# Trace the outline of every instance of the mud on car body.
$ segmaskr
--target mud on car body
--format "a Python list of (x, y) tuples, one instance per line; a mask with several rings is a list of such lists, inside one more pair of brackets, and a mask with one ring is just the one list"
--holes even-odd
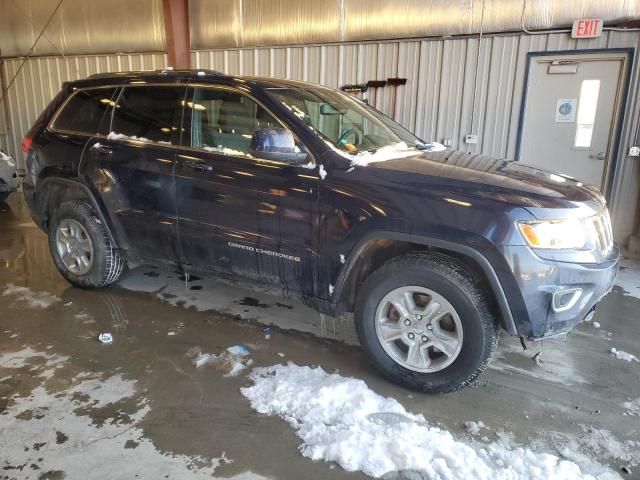
[(608, 212), (602, 195), (594, 188), (560, 175), (481, 155), (445, 150), (424, 142), (370, 106), (341, 92), (307, 83), (261, 78), (227, 76), (211, 71), (169, 71), (100, 75), (66, 84), (25, 137), (26, 169), (24, 192), (35, 221), (49, 234), (52, 255), (59, 270), (74, 286), (97, 288), (115, 281), (126, 266), (142, 263), (166, 263), (188, 271), (242, 279), (274, 286), (330, 316), (354, 311), (359, 339), (375, 365), (391, 380), (412, 388), (433, 392), (453, 391), (470, 383), (483, 371), (495, 351), (500, 329), (532, 340), (568, 331), (592, 312), (599, 300), (609, 291), (618, 268), (619, 251), (612, 238)]

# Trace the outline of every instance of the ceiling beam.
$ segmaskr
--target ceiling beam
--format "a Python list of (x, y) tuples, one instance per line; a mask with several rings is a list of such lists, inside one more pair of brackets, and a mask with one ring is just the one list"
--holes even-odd
[(169, 66), (178, 69), (187, 69), (191, 68), (190, 46), (190, 36), (188, 8), (188, 0), (163, 0), (163, 8), (167, 50)]

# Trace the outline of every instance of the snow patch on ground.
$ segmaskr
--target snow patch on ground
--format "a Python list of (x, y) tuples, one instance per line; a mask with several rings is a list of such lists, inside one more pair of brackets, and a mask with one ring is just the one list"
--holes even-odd
[[(42, 472), (58, 472), (59, 478), (158, 478), (211, 479), (218, 466), (231, 462), (222, 451), (209, 458), (162, 452), (146, 437), (140, 423), (151, 409), (136, 391), (135, 383), (119, 375), (103, 377), (97, 375), (81, 374), (70, 380), (73, 384), (63, 390), (51, 391), (41, 385), (34, 387), (29, 394), (17, 393), (8, 398), (7, 406), (0, 418), (0, 450), (5, 469), (22, 468), (21, 477), (29, 477), (31, 471), (36, 476)], [(54, 356), (28, 348), (18, 352), (6, 353), (0, 357), (0, 369), (7, 369), (12, 375), (21, 374), (12, 370), (37, 364), (44, 370)], [(249, 472), (232, 478), (247, 480), (264, 478)]]
[(263, 414), (278, 415), (291, 425), (302, 440), (301, 454), (311, 459), (335, 462), (348, 471), (361, 471), (370, 476), (379, 477), (389, 472), (412, 471), (432, 480), (439, 479), (510, 480), (533, 479), (541, 480), (556, 479), (590, 480), (618, 479), (618, 475), (603, 468), (596, 476), (582, 470), (577, 464), (546, 453), (537, 453), (529, 449), (504, 445), (499, 442), (483, 445), (458, 441), (448, 432), (429, 425), (423, 416), (410, 413), (395, 399), (382, 397), (371, 391), (363, 381), (334, 374), (328, 374), (321, 368), (302, 367), (290, 364), (254, 369), (250, 376), (254, 385), (240, 390), (250, 401), (252, 408)]
[(196, 354), (193, 362), (197, 369), (211, 364), (224, 373), (223, 377), (236, 377), (247, 367), (253, 365), (253, 360), (249, 358), (249, 351), (244, 347), (240, 345), (236, 345), (228, 348), (223, 352), (219, 354), (214, 354), (198, 352), (192, 352)]
[(30, 308), (35, 308), (44, 309), (49, 307), (55, 303), (60, 302), (60, 298), (47, 292), (35, 292), (27, 287), (17, 286), (12, 283), (9, 283), (3, 293), (3, 296), (14, 296), (20, 301), (25, 303)]
[(611, 348), (610, 353), (618, 359), (623, 360), (629, 362), (635, 361), (636, 362), (640, 362), (636, 356), (632, 354), (628, 353), (624, 351), (618, 350), (615, 348)]

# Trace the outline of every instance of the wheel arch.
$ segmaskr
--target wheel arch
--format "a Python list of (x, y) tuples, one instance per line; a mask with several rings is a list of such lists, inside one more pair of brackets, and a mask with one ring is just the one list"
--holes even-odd
[(354, 247), (336, 281), (334, 302), (335, 315), (354, 310), (358, 288), (367, 276), (383, 264), (388, 261), (410, 252), (441, 253), (463, 261), (466, 266), (470, 266), (474, 273), (487, 283), (486, 290), (491, 296), (500, 316), (501, 326), (512, 335), (517, 335), (518, 331), (506, 293), (494, 268), (487, 258), (479, 251), (469, 246), (441, 239), (418, 235), (389, 232), (376, 232), (365, 237)]
[(108, 234), (113, 245), (118, 249), (118, 243), (109, 221), (102, 208), (89, 188), (78, 180), (56, 177), (47, 177), (38, 183), (38, 192), (36, 204), (40, 221), (40, 227), (47, 231), (49, 227), (51, 216), (56, 207), (65, 202), (77, 200), (85, 200), (90, 204), (100, 220), (105, 227)]

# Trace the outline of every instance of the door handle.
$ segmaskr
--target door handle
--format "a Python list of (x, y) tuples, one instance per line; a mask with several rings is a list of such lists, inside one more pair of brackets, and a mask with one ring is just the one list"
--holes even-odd
[(604, 161), (602, 160), (606, 160), (606, 153), (604, 152), (600, 152), (595, 155), (589, 155), (589, 158)]
[(185, 161), (183, 165), (187, 167), (202, 173), (211, 172), (214, 168), (200, 161)]
[(91, 146), (90, 149), (91, 150), (102, 155), (108, 155), (112, 153), (112, 151), (108, 146), (101, 144), (97, 142)]

